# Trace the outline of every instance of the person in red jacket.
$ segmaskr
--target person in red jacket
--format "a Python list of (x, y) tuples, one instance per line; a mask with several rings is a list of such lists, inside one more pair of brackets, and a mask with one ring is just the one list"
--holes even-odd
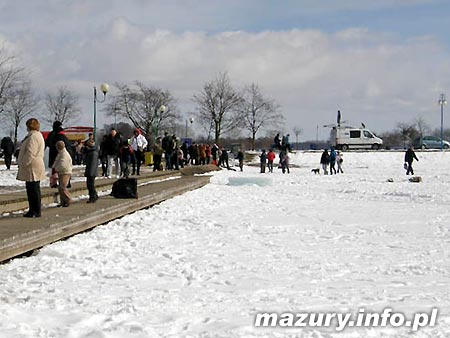
[(267, 155), (267, 160), (268, 160), (267, 164), (269, 171), (269, 172), (273, 173), (273, 162), (276, 156), (272, 149), (270, 149)]

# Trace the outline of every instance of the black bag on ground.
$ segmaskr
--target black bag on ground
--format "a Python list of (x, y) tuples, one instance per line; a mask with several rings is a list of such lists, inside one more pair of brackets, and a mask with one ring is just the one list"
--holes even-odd
[(111, 195), (116, 198), (138, 198), (137, 185), (137, 179), (135, 178), (121, 178), (113, 183)]

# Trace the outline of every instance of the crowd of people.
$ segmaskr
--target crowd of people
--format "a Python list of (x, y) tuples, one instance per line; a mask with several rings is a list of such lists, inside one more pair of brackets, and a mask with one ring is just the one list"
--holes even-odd
[[(131, 175), (140, 175), (145, 152), (151, 149), (153, 156), (153, 171), (164, 170), (177, 170), (187, 165), (199, 165), (212, 164), (232, 170), (236, 170), (230, 166), (228, 151), (216, 144), (211, 145), (185, 142), (180, 145), (180, 140), (174, 134), (170, 135), (166, 132), (164, 137), (158, 137), (151, 148), (139, 129), (135, 129), (131, 138), (124, 138), (113, 127), (110, 133), (104, 136), (98, 147), (94, 135), (90, 132), (88, 139), (78, 144), (72, 145), (64, 133), (64, 129), (61, 122), (55, 121), (45, 141), (40, 129), (40, 122), (34, 118), (30, 118), (26, 123), (28, 133), (22, 142), (17, 159), (18, 167), (17, 179), (25, 182), (29, 208), (23, 217), (41, 217), (41, 200), (40, 181), (46, 178), (46, 171), (44, 161), (44, 148), (49, 147), (48, 167), (51, 168), (50, 185), (58, 188), (61, 202), (59, 206), (68, 207), (72, 202), (69, 189), (74, 164), (83, 163), (85, 167), (84, 174), (89, 195), (88, 203), (95, 203), (98, 199), (98, 195), (94, 185), (100, 161), (103, 176), (112, 178), (113, 174), (118, 178), (123, 177), (127, 178)], [(263, 149), (259, 156), (260, 162), (260, 173), (265, 173), (267, 168), (269, 173), (273, 173), (274, 162), (277, 156), (274, 150), (279, 149), (279, 160), (278, 167), (285, 173), (290, 173), (289, 162), (290, 143), (288, 134), (281, 139), (277, 133), (272, 148), (267, 152)], [(320, 161), (324, 175), (342, 173), (343, 154), (331, 147), (330, 152), (326, 149), (322, 152)], [(10, 170), (12, 156), (14, 152), (14, 145), (10, 137), (4, 137), (1, 142), (6, 168)], [(411, 146), (406, 152), (404, 162), (406, 173), (414, 175), (412, 165), (413, 161), (418, 159)], [(243, 171), (244, 153), (240, 148), (236, 157), (239, 163), (240, 171)], [(166, 162), (163, 168), (163, 157)]]
[[(196, 165), (213, 164), (231, 169), (228, 162), (228, 152), (215, 144), (211, 147), (206, 144), (198, 144), (194, 142), (189, 145), (185, 142), (181, 145), (176, 135), (170, 135), (166, 132), (164, 137), (158, 137), (154, 145), (150, 148), (147, 140), (139, 129), (135, 129), (131, 138), (125, 138), (114, 128), (103, 137), (99, 147), (91, 132), (85, 141), (72, 144), (64, 133), (64, 129), (60, 121), (55, 121), (52, 126), (52, 130), (45, 140), (40, 130), (40, 124), (37, 119), (31, 118), (26, 122), (27, 134), (21, 144), (17, 159), (18, 169), (17, 179), (25, 182), (29, 208), (23, 217), (41, 217), (41, 198), (40, 181), (46, 178), (46, 167), (44, 161), (44, 154), (45, 148), (49, 148), (48, 165), (51, 169), (50, 180), (50, 186), (58, 189), (60, 197), (59, 207), (69, 207), (72, 202), (69, 189), (74, 165), (85, 164), (84, 174), (89, 195), (88, 203), (94, 203), (99, 199), (95, 186), (99, 163), (101, 163), (102, 175), (109, 178), (114, 176), (127, 178), (131, 175), (140, 175), (145, 152), (150, 149), (153, 154), (153, 170), (176, 170), (187, 165)], [(5, 157), (5, 165), (10, 169), (14, 145), (10, 138), (4, 138), (1, 144)], [(242, 153), (241, 170), (243, 166), (243, 153)], [(165, 169), (162, 164), (163, 157), (165, 161)]]

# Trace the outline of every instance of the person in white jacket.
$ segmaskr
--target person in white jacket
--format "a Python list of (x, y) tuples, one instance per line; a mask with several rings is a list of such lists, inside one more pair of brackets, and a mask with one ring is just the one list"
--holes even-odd
[(24, 181), (26, 182), (26, 189), (29, 206), (29, 211), (22, 216), (26, 217), (41, 217), (41, 198), (40, 181), (46, 178), (46, 174), (44, 162), (44, 154), (45, 144), (44, 139), (40, 131), (40, 122), (35, 118), (30, 118), (26, 123), (28, 133), (21, 145), (18, 160), (18, 169), (17, 180)]
[(57, 172), (58, 176), (58, 189), (60, 196), (61, 204), (59, 205), (63, 207), (67, 207), (71, 204), (71, 199), (70, 194), (67, 188), (69, 182), (72, 174), (72, 158), (67, 150), (63, 141), (59, 141), (55, 144), (58, 151), (55, 161), (52, 167)]
[(137, 128), (134, 132), (130, 142), (133, 152), (134, 156), (132, 162), (132, 175), (136, 175), (134, 174), (140, 175), (140, 168), (142, 163), (144, 159), (144, 153), (147, 147), (148, 143), (146, 139), (142, 134), (139, 128)]

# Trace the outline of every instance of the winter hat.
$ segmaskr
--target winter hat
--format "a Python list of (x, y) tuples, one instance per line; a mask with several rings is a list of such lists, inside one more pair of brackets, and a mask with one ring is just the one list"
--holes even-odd
[(54, 121), (52, 127), (52, 129), (56, 131), (57, 130), (59, 131), (64, 129), (62, 125), (62, 122), (58, 121)]

